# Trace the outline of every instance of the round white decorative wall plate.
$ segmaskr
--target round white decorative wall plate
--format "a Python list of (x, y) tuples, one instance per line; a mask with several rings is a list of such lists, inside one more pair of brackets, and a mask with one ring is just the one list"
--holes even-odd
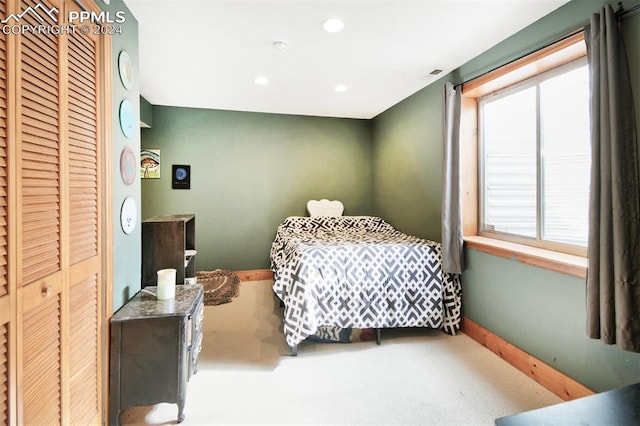
[(134, 152), (131, 148), (127, 147), (122, 151), (120, 159), (120, 171), (123, 181), (126, 185), (130, 185), (134, 183), (136, 177), (139, 173), (139, 166), (136, 159)]
[(135, 228), (137, 219), (137, 207), (134, 197), (127, 197), (124, 201), (121, 208), (121, 223), (122, 229), (125, 234), (131, 234)]
[(119, 116), (120, 126), (123, 133), (125, 137), (130, 138), (134, 135), (136, 128), (137, 124), (136, 115), (133, 107), (131, 103), (128, 99), (124, 99), (120, 105), (119, 112)]
[(133, 65), (130, 58), (129, 54), (126, 50), (122, 50), (119, 54), (118, 59), (118, 66), (120, 79), (123, 85), (126, 89), (130, 89), (134, 85), (135, 79)]

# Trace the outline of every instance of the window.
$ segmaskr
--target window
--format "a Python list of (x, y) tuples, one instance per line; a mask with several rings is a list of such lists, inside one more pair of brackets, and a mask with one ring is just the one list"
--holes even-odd
[(585, 58), (576, 60), (478, 98), (479, 196), (479, 234), (496, 238), (577, 254), (586, 253), (588, 222), (588, 201), (590, 158), (590, 141), (588, 67)]
[(551, 270), (585, 278), (587, 269), (586, 253), (587, 205), (590, 161), (588, 75), (585, 44), (582, 30), (464, 83), (462, 90), (461, 131), (461, 187), (462, 219), (465, 247)]

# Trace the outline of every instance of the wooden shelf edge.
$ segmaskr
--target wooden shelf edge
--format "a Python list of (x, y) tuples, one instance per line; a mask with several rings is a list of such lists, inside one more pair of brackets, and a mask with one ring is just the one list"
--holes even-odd
[(515, 260), (519, 262), (546, 269), (571, 275), (582, 278), (586, 278), (587, 272), (587, 259), (581, 257), (523, 245), (479, 236), (464, 236), (465, 247), (501, 257)]
[(571, 378), (491, 332), (468, 318), (463, 317), (461, 331), (483, 346), (495, 353), (507, 362), (561, 398), (566, 401), (593, 395), (593, 391)]

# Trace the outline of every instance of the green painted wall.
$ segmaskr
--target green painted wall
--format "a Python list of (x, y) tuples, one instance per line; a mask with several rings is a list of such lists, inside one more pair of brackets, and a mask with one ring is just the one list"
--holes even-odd
[(441, 226), (442, 146), (443, 125), (442, 110), (442, 88), (440, 84), (433, 84), (393, 107), (373, 120), (373, 150), (372, 154), (373, 198), (374, 212), (403, 232), (437, 241), (441, 240)]
[[(601, 391), (640, 381), (640, 354), (626, 352), (587, 338), (585, 332), (585, 280), (466, 249), (468, 267), (463, 276), (463, 305), (464, 315), (596, 391)], [(373, 212), (388, 219), (402, 230), (440, 241), (442, 150), (442, 93), (444, 81), (463, 82), (534, 50), (587, 23), (592, 12), (598, 11), (605, 2), (574, 0), (515, 35), (475, 58), (434, 84), (403, 101), (374, 119), (373, 128)], [(640, 13), (625, 16), (623, 25), (636, 99), (640, 98)], [(636, 104), (637, 121), (640, 125), (640, 100)], [(626, 9), (637, 2), (624, 1)]]
[(620, 350), (614, 346), (608, 346), (586, 337), (585, 283), (583, 279), (538, 268), (473, 250), (466, 250), (467, 268), (463, 275), (463, 293), (464, 315), (548, 364), (596, 391), (607, 390), (640, 381), (640, 354)]
[[(310, 199), (328, 198), (342, 200), (345, 204), (345, 213), (353, 215), (371, 214), (371, 133), (369, 121), (344, 119), (238, 112), (175, 107), (153, 106), (153, 128), (142, 130), (142, 147), (161, 150), (161, 179), (142, 179), (142, 214), (144, 219), (158, 214), (191, 213), (196, 214), (196, 270), (226, 269), (239, 270), (268, 268), (270, 246), (279, 223), (289, 215), (306, 215), (306, 202)], [(171, 164), (186, 164), (191, 166), (191, 190), (171, 190)]]
[(140, 115), (141, 127), (153, 127), (153, 117), (152, 106), (144, 97), (140, 96)]
[[(113, 305), (114, 311), (118, 309), (140, 289), (141, 269), (141, 236), (139, 223), (140, 219), (141, 192), (140, 178), (130, 185), (125, 185), (120, 175), (119, 162), (120, 156), (123, 150), (128, 147), (132, 149), (135, 154), (140, 152), (140, 135), (137, 131), (132, 138), (126, 138), (120, 128), (118, 114), (120, 103), (127, 98), (132, 104), (136, 112), (139, 108), (139, 91), (138, 66), (139, 61), (138, 48), (138, 23), (122, 0), (112, 0), (109, 5), (101, 3), (103, 10), (109, 11), (113, 17), (117, 11), (125, 11), (125, 21), (122, 25), (122, 34), (113, 34), (112, 39), (112, 74), (113, 78), (112, 87), (112, 184), (112, 192), (113, 238), (112, 242), (113, 252)], [(138, 225), (131, 234), (125, 234), (120, 224), (120, 216), (121, 206), (126, 197), (133, 197), (138, 207)], [(120, 81), (118, 69), (118, 54), (125, 49), (130, 55), (134, 68), (136, 77), (134, 86), (127, 90)]]

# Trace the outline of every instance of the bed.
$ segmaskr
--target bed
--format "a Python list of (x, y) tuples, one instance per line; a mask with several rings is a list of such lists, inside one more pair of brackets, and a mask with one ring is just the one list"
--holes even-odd
[(315, 334), (319, 328), (370, 328), (425, 327), (438, 329), (453, 335), (460, 329), (461, 303), (461, 288), (458, 276), (441, 272), (441, 244), (402, 233), (381, 218), (372, 216), (341, 216), (340, 204), (332, 204), (335, 210), (327, 209), (321, 199), (318, 212), (309, 205), (310, 217), (290, 216), (279, 225), (270, 251), (271, 269), (274, 274), (273, 291), (284, 304), (283, 323), (285, 338), (295, 356), (299, 342)]

